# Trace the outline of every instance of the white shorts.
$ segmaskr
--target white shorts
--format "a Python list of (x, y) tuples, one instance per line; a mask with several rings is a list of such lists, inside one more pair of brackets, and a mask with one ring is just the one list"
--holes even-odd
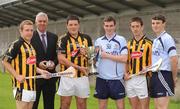
[(25, 89), (20, 90), (16, 88), (14, 88), (13, 91), (14, 98), (19, 101), (30, 102), (31, 102), (36, 100), (36, 91), (24, 90)]
[(88, 98), (90, 94), (89, 82), (88, 77), (84, 76), (83, 77), (75, 78), (61, 77), (59, 87), (57, 93), (58, 95), (63, 96), (76, 96), (82, 98)]
[(135, 76), (133, 77), (129, 80), (125, 81), (125, 85), (127, 96), (128, 98), (132, 98), (137, 96), (139, 99), (143, 99), (148, 97), (148, 89), (146, 77), (143, 75), (138, 75), (140, 76)]

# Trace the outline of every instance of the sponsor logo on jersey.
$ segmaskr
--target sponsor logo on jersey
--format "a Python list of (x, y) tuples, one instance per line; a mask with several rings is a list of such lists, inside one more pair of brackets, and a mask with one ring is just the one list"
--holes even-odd
[(78, 53), (79, 49), (77, 49), (73, 51), (72, 50), (71, 55), (72, 57), (76, 57), (74, 56)]
[(30, 56), (32, 57), (27, 58), (26, 63), (29, 64), (36, 64), (36, 57), (34, 56)]
[(142, 52), (132, 52), (131, 54), (131, 58), (138, 58), (142, 57)]

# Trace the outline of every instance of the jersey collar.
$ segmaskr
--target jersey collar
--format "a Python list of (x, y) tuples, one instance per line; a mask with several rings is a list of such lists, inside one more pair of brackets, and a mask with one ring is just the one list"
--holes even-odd
[(116, 37), (116, 33), (115, 32), (112, 36), (114, 37), (110, 38), (108, 38), (105, 34), (104, 37), (103, 36), (102, 40), (108, 40), (109, 42), (115, 38)]
[(76, 38), (71, 35), (68, 31), (67, 35), (72, 38), (76, 40), (77, 38), (78, 40), (78, 38), (80, 35), (79, 31), (78, 34)]
[(139, 39), (141, 40), (137, 41), (134, 36), (133, 39), (137, 42), (139, 42), (145, 38), (146, 36), (145, 35), (147, 34), (145, 34)]
[(156, 38), (159, 38), (165, 34), (166, 32), (167, 31), (162, 31), (164, 32), (161, 32), (159, 36)]
[(26, 41), (20, 36), (20, 38), (19, 39), (29, 45), (31, 44)]

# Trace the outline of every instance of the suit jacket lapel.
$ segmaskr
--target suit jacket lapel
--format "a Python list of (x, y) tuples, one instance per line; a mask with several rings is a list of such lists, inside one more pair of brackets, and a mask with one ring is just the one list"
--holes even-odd
[(49, 32), (45, 33), (47, 34), (47, 50), (46, 50), (48, 53), (50, 43), (51, 41), (50, 42), (51, 38), (50, 39), (51, 35), (50, 37)]
[(44, 52), (45, 54), (45, 51), (41, 40), (39, 35), (37, 31), (35, 33), (36, 40), (38, 45), (39, 43)]

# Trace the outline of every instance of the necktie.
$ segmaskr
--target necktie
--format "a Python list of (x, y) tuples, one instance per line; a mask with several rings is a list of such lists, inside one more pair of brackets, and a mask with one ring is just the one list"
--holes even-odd
[(41, 39), (43, 46), (45, 53), (46, 51), (46, 45), (45, 38), (45, 34), (41, 34), (42, 40)]

